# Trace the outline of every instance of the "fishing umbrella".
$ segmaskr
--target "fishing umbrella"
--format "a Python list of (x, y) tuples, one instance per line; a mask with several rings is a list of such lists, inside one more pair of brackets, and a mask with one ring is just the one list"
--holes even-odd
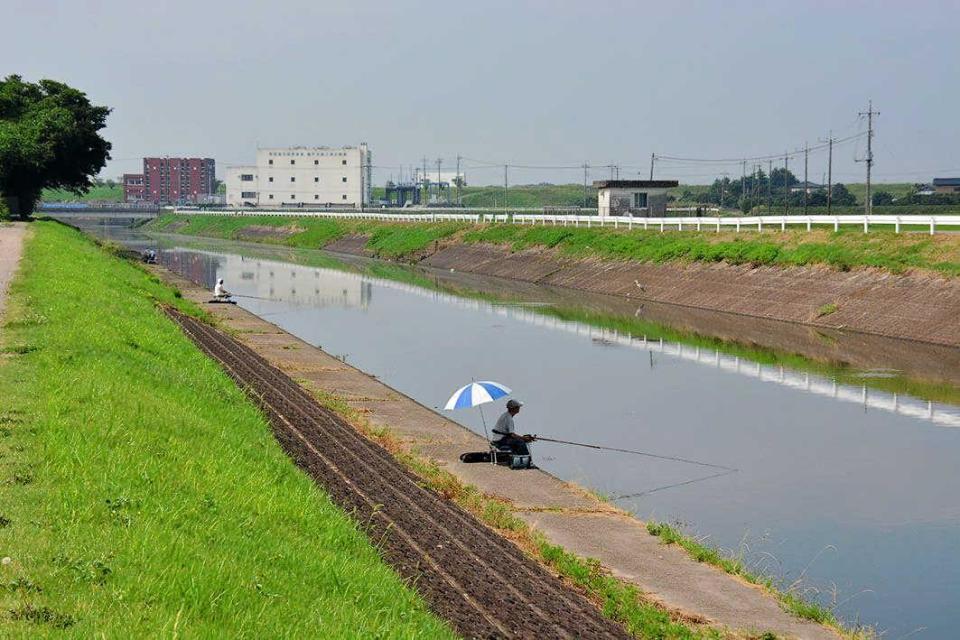
[(489, 438), (482, 408), (483, 404), (497, 400), (511, 394), (511, 389), (500, 383), (491, 381), (474, 381), (458, 389), (450, 398), (445, 406), (445, 410), (453, 410), (466, 408), (479, 407), (485, 434), (489, 443)]

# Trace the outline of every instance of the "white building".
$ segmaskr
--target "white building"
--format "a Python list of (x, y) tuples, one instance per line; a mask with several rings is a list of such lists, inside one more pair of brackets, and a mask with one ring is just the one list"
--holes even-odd
[(605, 180), (592, 183), (598, 192), (598, 212), (600, 217), (613, 216), (661, 216), (665, 214), (668, 194), (669, 189), (677, 187), (679, 183), (674, 180)]
[(228, 166), (225, 171), (226, 203), (229, 207), (255, 206), (260, 208), (301, 207), (351, 207), (358, 208), (371, 202), (372, 171), (371, 154), (365, 142), (356, 147), (298, 147), (257, 149), (256, 165)]

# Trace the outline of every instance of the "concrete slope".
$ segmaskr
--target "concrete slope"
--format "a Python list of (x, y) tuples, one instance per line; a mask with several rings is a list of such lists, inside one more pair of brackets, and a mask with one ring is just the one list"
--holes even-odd
[[(836, 639), (837, 634), (826, 627), (794, 617), (781, 609), (774, 597), (711, 566), (695, 562), (683, 550), (662, 544), (647, 532), (643, 523), (617, 510), (580, 489), (541, 471), (514, 471), (490, 465), (459, 463), (459, 453), (486, 449), (482, 438), (386, 385), (235, 305), (202, 305), (234, 331), (243, 343), (307, 388), (340, 396), (365, 414), (374, 426), (384, 427), (452, 473), (486, 493), (511, 500), (518, 515), (542, 532), (550, 541), (582, 556), (596, 558), (616, 575), (635, 583), (648, 595), (678, 614), (754, 634), (771, 631), (781, 638)], [(209, 292), (157, 266), (156, 273), (181, 290), (185, 297), (201, 304), (210, 298)]]
[(859, 269), (845, 272), (823, 267), (756, 267), (718, 263), (670, 263), (658, 264), (594, 259), (572, 260), (550, 250), (536, 249), (512, 252), (507, 246), (452, 244), (424, 258), (423, 265), (602, 293), (639, 300), (646, 300), (828, 328), (841, 328), (891, 337), (960, 347), (960, 278), (948, 278), (926, 273), (896, 275), (874, 269)]

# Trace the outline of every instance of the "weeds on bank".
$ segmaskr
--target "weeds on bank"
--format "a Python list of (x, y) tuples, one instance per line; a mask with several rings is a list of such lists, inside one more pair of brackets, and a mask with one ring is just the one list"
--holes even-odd
[(738, 576), (750, 583), (761, 586), (777, 597), (783, 608), (798, 617), (830, 626), (839, 632), (842, 636), (851, 640), (868, 640), (875, 637), (873, 630), (866, 628), (846, 629), (838, 621), (832, 611), (797, 594), (792, 589), (780, 590), (772, 578), (758, 575), (748, 570), (741, 560), (727, 556), (717, 549), (705, 545), (696, 539), (665, 523), (649, 522), (646, 529), (651, 535), (659, 537), (665, 544), (675, 544), (683, 549), (694, 559), (717, 567), (729, 574)]
[(723, 630), (704, 626), (693, 621), (679, 620), (657, 605), (645, 599), (644, 595), (636, 586), (613, 577), (595, 560), (583, 559), (550, 542), (514, 514), (512, 506), (506, 501), (488, 496), (475, 487), (466, 483), (428, 459), (412, 452), (410, 447), (395, 436), (389, 429), (372, 426), (364, 413), (353, 408), (343, 399), (324, 391), (310, 389), (321, 404), (347, 420), (362, 433), (382, 446), (422, 480), (423, 486), (454, 502), (515, 543), (526, 553), (532, 556), (584, 591), (601, 609), (606, 616), (623, 624), (635, 637), (686, 640), (704, 639), (715, 640), (733, 637)]
[(216, 364), (206, 358), (158, 308), (158, 301), (189, 312), (192, 306), (135, 264), (115, 259), (72, 229), (50, 222), (36, 222), (11, 292), (0, 340), (2, 348), (36, 344), (36, 349), (0, 358), (0, 455), (3, 463), (0, 487), (0, 637), (145, 637), (154, 635), (196, 637), (366, 637), (453, 638), (453, 633), (384, 562), (371, 542), (282, 451), (263, 416)]

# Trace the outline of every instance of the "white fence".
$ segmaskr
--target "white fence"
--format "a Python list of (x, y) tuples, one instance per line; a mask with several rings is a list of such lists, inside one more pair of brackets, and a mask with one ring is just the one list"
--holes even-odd
[(960, 228), (960, 215), (925, 216), (921, 215), (875, 215), (807, 216), (799, 215), (777, 216), (708, 216), (632, 217), (511, 212), (507, 213), (488, 210), (464, 211), (444, 209), (407, 210), (395, 213), (387, 210), (349, 211), (298, 209), (269, 210), (253, 209), (177, 209), (172, 212), (183, 215), (273, 216), (310, 217), (401, 222), (431, 222), (454, 221), (477, 223), (507, 223), (527, 225), (587, 227), (606, 227), (668, 231), (680, 230), (715, 231), (755, 231), (776, 230), (785, 231), (787, 227), (811, 230), (816, 227), (839, 231), (841, 227), (855, 226), (868, 233), (871, 228), (887, 228), (899, 233), (904, 229), (928, 231), (932, 236), (942, 227)]

